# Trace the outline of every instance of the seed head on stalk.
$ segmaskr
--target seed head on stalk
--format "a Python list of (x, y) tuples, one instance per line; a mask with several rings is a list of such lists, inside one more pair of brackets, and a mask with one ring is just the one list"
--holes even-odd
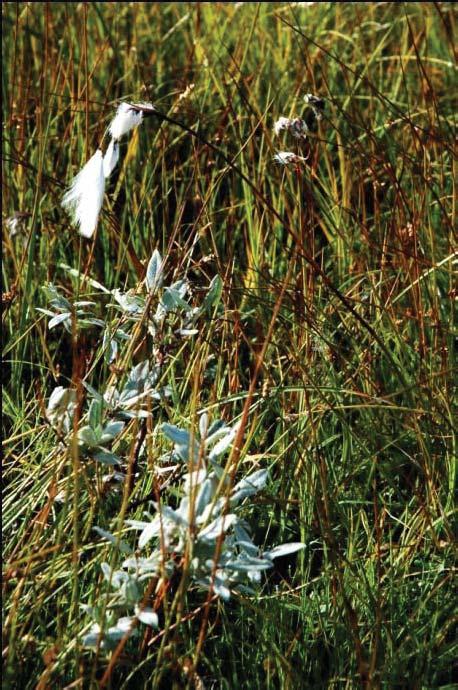
[(79, 233), (86, 238), (91, 238), (96, 229), (99, 215), (103, 202), (105, 187), (104, 162), (102, 151), (98, 149), (85, 165), (72, 182), (70, 187), (63, 197), (62, 206), (71, 212), (73, 218), (73, 222), (79, 226)]

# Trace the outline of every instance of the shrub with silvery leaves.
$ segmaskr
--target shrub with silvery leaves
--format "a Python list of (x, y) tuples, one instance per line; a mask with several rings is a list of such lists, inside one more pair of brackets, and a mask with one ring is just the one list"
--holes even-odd
[[(190, 286), (185, 278), (164, 287), (164, 262), (159, 252), (155, 250), (148, 264), (144, 283), (133, 290), (123, 291), (116, 289), (110, 291), (95, 280), (88, 279), (100, 296), (100, 311), (107, 315), (103, 321), (92, 313), (98, 302), (83, 300), (72, 302), (61, 294), (55, 285), (48, 284), (44, 289), (50, 309), (38, 309), (50, 318), (47, 328), (52, 329), (61, 326), (67, 331), (93, 328), (100, 329), (99, 344), (106, 364), (110, 365), (121, 359), (125, 347), (129, 345), (135, 328), (139, 323), (152, 338), (153, 344), (168, 341), (178, 341), (198, 333), (201, 326), (200, 319), (216, 308), (220, 299), (222, 284), (219, 275), (213, 278), (200, 305), (195, 307), (190, 301)], [(162, 368), (156, 361), (142, 360), (126, 372), (122, 370), (111, 375), (101, 391), (84, 379), (83, 384), (89, 400), (88, 411), (82, 415), (77, 433), (78, 443), (84, 456), (106, 465), (122, 465), (122, 458), (113, 452), (111, 447), (123, 432), (126, 423), (135, 418), (145, 418), (151, 416), (150, 407), (152, 402), (159, 403), (171, 396), (170, 386), (161, 384)], [(68, 434), (73, 428), (71, 423), (76, 405), (76, 390), (58, 387), (51, 393), (46, 413), (47, 419), (55, 429)], [(79, 274), (65, 266), (71, 275)]]
[[(173, 458), (188, 470), (183, 476), (178, 507), (173, 508), (162, 502), (153, 504), (154, 512), (146, 521), (126, 520), (127, 527), (140, 533), (134, 550), (127, 542), (96, 526), (97, 533), (121, 552), (123, 559), (120, 569), (112, 570), (106, 562), (102, 566), (103, 575), (113, 590), (106, 610), (108, 614), (102, 626), (100, 619), (95, 621), (83, 638), (83, 646), (112, 648), (121, 638), (135, 633), (139, 622), (154, 627), (159, 625), (158, 615), (145, 601), (145, 584), (155, 578), (158, 588), (175, 574), (186, 574), (194, 588), (207, 591), (228, 602), (233, 591), (252, 596), (261, 582), (263, 573), (271, 569), (276, 558), (297, 552), (306, 546), (299, 542), (283, 544), (267, 550), (260, 549), (253, 540), (249, 523), (240, 516), (246, 507), (246, 501), (264, 489), (268, 480), (268, 470), (258, 469), (233, 485), (227, 467), (222, 464), (222, 457), (230, 450), (237, 433), (237, 426), (218, 421), (209, 426), (208, 417), (205, 412), (200, 418), (199, 431), (193, 432), (168, 423), (162, 425), (161, 431), (173, 444)], [(115, 611), (125, 614), (116, 619)], [(94, 610), (85, 607), (88, 612), (94, 614)]]

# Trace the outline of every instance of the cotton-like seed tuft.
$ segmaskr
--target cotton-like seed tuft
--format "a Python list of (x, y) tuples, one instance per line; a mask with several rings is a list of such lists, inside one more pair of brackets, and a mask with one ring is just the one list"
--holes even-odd
[(281, 151), (276, 154), (273, 158), (274, 161), (281, 164), (286, 166), (294, 163), (305, 162), (307, 159), (292, 152)]
[(113, 139), (111, 139), (110, 143), (105, 153), (103, 160), (103, 170), (105, 178), (111, 177), (110, 176), (117, 164), (119, 159), (119, 146), (117, 142)]
[(285, 117), (280, 117), (275, 123), (273, 128), (275, 135), (279, 135), (281, 131), (287, 130), (289, 127), (290, 119)]
[(80, 234), (88, 238), (92, 236), (96, 229), (98, 218), (103, 202), (105, 187), (104, 165), (102, 152), (99, 148), (74, 179), (69, 189), (65, 194), (62, 201), (62, 206), (71, 212), (73, 218), (73, 222), (78, 225)]
[(294, 118), (292, 119), (284, 117), (280, 117), (274, 124), (274, 132), (277, 136), (281, 131), (287, 131), (292, 134), (295, 138), (300, 139), (305, 139), (307, 136), (308, 128), (306, 123), (300, 118)]

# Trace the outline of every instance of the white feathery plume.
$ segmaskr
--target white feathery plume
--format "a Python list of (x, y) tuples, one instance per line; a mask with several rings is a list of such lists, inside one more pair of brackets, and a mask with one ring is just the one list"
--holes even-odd
[(292, 119), (284, 117), (280, 117), (274, 124), (274, 132), (277, 136), (281, 131), (288, 130), (294, 137), (298, 139), (302, 139), (306, 138), (308, 130), (307, 124), (300, 118), (296, 118)]
[(137, 108), (141, 106), (132, 107), (132, 104), (124, 102), (119, 105), (115, 116), (109, 126), (109, 132), (114, 140), (118, 140), (125, 134), (142, 122), (143, 116), (143, 112)]
[(103, 170), (105, 178), (111, 177), (110, 176), (117, 164), (119, 159), (119, 146), (117, 142), (112, 138), (108, 147), (105, 153), (103, 160)]
[(280, 151), (272, 158), (276, 162), (286, 166), (287, 165), (300, 162), (306, 162), (307, 158), (294, 154), (296, 153), (290, 152)]
[(73, 216), (73, 222), (78, 225), (80, 234), (88, 238), (92, 236), (96, 228), (99, 214), (102, 206), (105, 187), (105, 182), (103, 158), (102, 152), (99, 148), (75, 178), (70, 187), (63, 197), (62, 206), (70, 211)]
[(275, 135), (278, 135), (281, 131), (289, 129), (290, 119), (285, 117), (280, 117), (275, 123), (273, 128)]

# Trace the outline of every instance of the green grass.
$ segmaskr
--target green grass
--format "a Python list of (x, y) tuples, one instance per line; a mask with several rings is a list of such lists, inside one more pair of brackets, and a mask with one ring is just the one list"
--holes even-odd
[[(3, 7), (3, 373), (3, 543), (4, 681), (7, 688), (209, 688), (259, 690), (314, 688), (452, 689), (456, 611), (453, 591), (456, 441), (454, 435), (454, 313), (456, 261), (454, 159), (456, 73), (453, 48), (456, 7), (442, 3), (6, 3)], [(285, 541), (304, 541), (306, 550), (277, 561), (254, 598), (235, 594), (228, 603), (215, 602), (205, 611), (205, 592), (171, 586), (151, 599), (160, 616), (160, 632), (130, 641), (112, 656), (83, 649), (80, 634), (91, 621), (78, 604), (102, 603), (106, 594), (99, 564), (116, 556), (91, 528), (117, 529), (124, 517), (140, 519), (160, 481), (155, 471), (171, 445), (157, 432), (161, 421), (190, 427), (203, 407), (228, 421), (245, 416), (241, 448), (234, 454), (239, 478), (258, 468), (270, 469), (269, 486), (244, 509), (257, 543), (265, 547)], [(155, 247), (166, 259), (169, 282), (187, 275), (197, 305), (215, 274), (224, 281), (220, 309), (199, 324), (199, 334), (180, 342), (171, 335), (162, 345), (163, 381), (172, 387), (171, 401), (154, 407), (132, 495), (104, 491), (100, 477), (107, 471), (79, 455), (77, 444), (61, 444), (43, 414), (50, 394), (57, 385), (78, 387), (82, 413), (87, 411), (81, 381), (100, 389), (139, 361), (155, 357), (152, 340), (140, 328), (111, 372), (100, 357), (98, 331), (47, 330), (47, 318), (35, 309), (47, 306), (42, 286), (52, 281), (69, 300), (92, 299), (97, 292), (61, 266), (77, 268), (110, 289), (136, 288)], [(109, 187), (94, 243), (80, 238), (60, 204), (63, 190), (99, 144), (118, 99), (147, 100), (201, 136), (151, 117), (121, 143), (121, 164)], [(276, 140), (271, 129), (277, 117), (306, 114), (303, 95), (309, 91), (326, 98), (325, 116), (307, 142), (308, 162), (297, 169), (280, 167), (271, 160), (277, 150), (301, 151), (292, 139)], [(126, 467), (131, 464), (139, 425), (135, 420), (125, 428), (116, 449)], [(16, 212), (26, 213), (21, 234), (11, 236), (5, 221)], [(160, 488), (163, 501), (176, 501), (177, 484)]]

